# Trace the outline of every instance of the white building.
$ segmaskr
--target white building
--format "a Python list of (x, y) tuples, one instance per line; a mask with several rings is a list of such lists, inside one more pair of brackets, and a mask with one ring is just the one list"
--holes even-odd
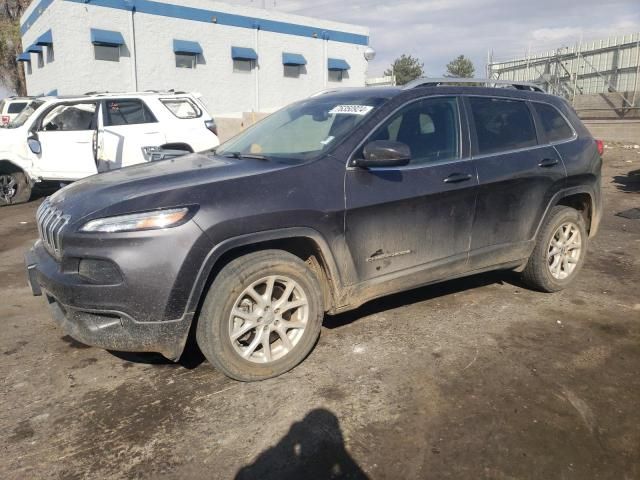
[(267, 10), (237, 6), (205, 0), (34, 0), (20, 21), (24, 53), (17, 58), (25, 65), (28, 94), (33, 95), (48, 94), (73, 95), (94, 91), (179, 90), (200, 92), (213, 115), (232, 116), (241, 112), (270, 111), (324, 89), (339, 86), (364, 86), (367, 67), (365, 56), (369, 41), (367, 28)]

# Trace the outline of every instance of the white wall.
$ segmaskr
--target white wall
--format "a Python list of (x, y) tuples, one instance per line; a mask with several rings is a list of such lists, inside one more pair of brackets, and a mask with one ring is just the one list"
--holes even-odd
[[(137, 90), (176, 89), (201, 92), (211, 113), (215, 115), (234, 115), (248, 111), (270, 111), (328, 87), (341, 86), (364, 86), (367, 66), (364, 56), (366, 46), (211, 23), (199, 22), (135, 12), (135, 44), (133, 40), (130, 11), (56, 0), (41, 16), (22, 38), (26, 47), (51, 27), (53, 32), (54, 58), (49, 63), (45, 46), (45, 67), (37, 67), (37, 54), (32, 54), (32, 73), (26, 77), (29, 94), (42, 94), (57, 88), (59, 94), (79, 94), (89, 91), (135, 91), (132, 52), (136, 51)], [(187, 6), (316, 27), (321, 33), (322, 29), (369, 35), (366, 28), (259, 9), (242, 7), (204, 0), (189, 0)], [(126, 42), (120, 62), (95, 61), (90, 37), (90, 28), (120, 31)], [(198, 41), (204, 50), (195, 69), (176, 68), (172, 39)], [(233, 73), (231, 46), (252, 47), (258, 52), (257, 68), (250, 73)], [(303, 54), (307, 61), (306, 72), (298, 78), (284, 78), (282, 52)], [(344, 59), (352, 66), (343, 82), (326, 84), (326, 57)], [(162, 0), (166, 3), (186, 5), (176, 0)]]

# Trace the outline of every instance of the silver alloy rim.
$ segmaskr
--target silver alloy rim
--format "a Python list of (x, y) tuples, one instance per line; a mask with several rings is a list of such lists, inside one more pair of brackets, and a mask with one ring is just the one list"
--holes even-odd
[(552, 276), (556, 279), (563, 280), (569, 277), (574, 271), (579, 261), (581, 254), (582, 240), (580, 230), (576, 224), (572, 222), (566, 222), (557, 228), (551, 239), (548, 249), (548, 267)]
[(12, 175), (8, 175), (0, 175), (0, 197), (7, 202), (15, 196), (17, 188), (17, 183), (15, 179)]
[(275, 361), (287, 355), (299, 342), (303, 335), (308, 322), (309, 310), (307, 295), (298, 283), (289, 277), (278, 275), (272, 275), (254, 282), (243, 291), (235, 302), (229, 318), (229, 336), (235, 350), (242, 358), (255, 363), (267, 363)]

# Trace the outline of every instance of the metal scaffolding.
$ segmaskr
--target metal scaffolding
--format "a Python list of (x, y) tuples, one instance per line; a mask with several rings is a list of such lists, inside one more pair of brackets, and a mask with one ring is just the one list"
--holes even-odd
[(563, 96), (575, 103), (575, 95), (607, 93), (616, 93), (627, 108), (637, 108), (640, 101), (640, 32), (638, 33), (587, 43), (578, 43), (571, 47), (563, 47), (556, 50), (536, 55), (527, 54), (525, 58), (498, 62), (494, 61), (493, 54), (489, 54), (487, 69), (487, 77), (502, 80), (527, 81), (541, 85), (547, 92)]

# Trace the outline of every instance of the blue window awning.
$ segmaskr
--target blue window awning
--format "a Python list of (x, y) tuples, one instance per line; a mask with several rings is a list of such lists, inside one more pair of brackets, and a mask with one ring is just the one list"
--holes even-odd
[(19, 62), (30, 62), (31, 60), (30, 54), (28, 53), (22, 53), (17, 56), (16, 59)]
[(307, 61), (303, 55), (294, 53), (288, 53), (284, 52), (282, 56), (283, 65), (294, 66), (299, 66), (306, 65)]
[(91, 41), (94, 45), (105, 46), (111, 46), (115, 47), (120, 46), (124, 44), (124, 39), (121, 33), (116, 31), (112, 31), (96, 29), (91, 29)]
[(49, 46), (53, 45), (52, 35), (52, 31), (48, 30), (36, 40), (36, 45), (43, 46)]
[(191, 41), (179, 40), (173, 39), (173, 49), (176, 54), (199, 55), (203, 53), (203, 50), (201, 46), (198, 42)]
[(343, 59), (328, 58), (328, 69), (331, 70), (338, 70), (343, 71), (348, 70), (350, 69), (350, 65)]
[(232, 58), (235, 60), (257, 60), (258, 57), (254, 49), (250, 48), (240, 47), (232, 47)]
[(28, 53), (42, 53), (43, 51), (42, 47), (39, 46), (35, 44), (34, 44), (30, 46), (26, 49), (27, 54)]

